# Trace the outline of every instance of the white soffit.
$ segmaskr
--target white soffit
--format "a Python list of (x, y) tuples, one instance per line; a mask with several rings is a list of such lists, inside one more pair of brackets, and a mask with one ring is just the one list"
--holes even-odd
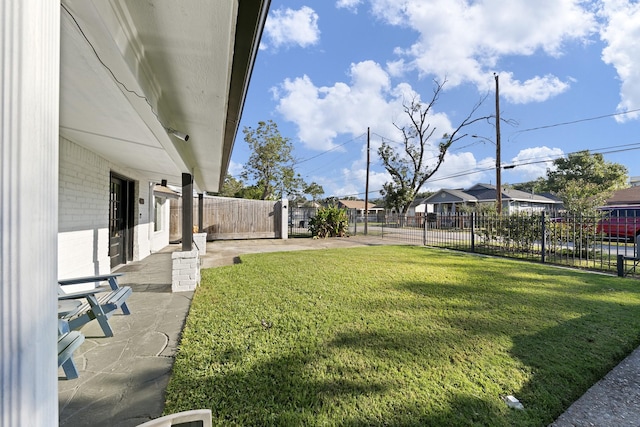
[[(179, 185), (182, 172), (194, 173), (202, 189), (217, 188), (222, 171), (229, 159), (223, 159), (223, 147), (233, 55), (237, 1), (184, 0), (176, 1), (150, 0), (64, 0), (61, 15), (61, 92), (60, 132), (62, 136), (121, 166), (135, 170), (142, 175), (159, 182), (162, 178)], [(191, 136), (186, 143), (167, 134), (164, 127), (172, 127)]]

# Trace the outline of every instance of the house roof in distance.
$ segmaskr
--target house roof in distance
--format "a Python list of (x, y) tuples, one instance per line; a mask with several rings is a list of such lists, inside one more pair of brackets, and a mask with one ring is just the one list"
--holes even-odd
[[(425, 200), (429, 203), (452, 203), (452, 198), (447, 196), (451, 196), (461, 202), (480, 202), (495, 201), (497, 191), (495, 186), (490, 184), (479, 183), (465, 190), (455, 189), (442, 189), (430, 197)], [(538, 194), (512, 189), (503, 189), (502, 194), (502, 200), (524, 201), (551, 204), (557, 204), (558, 200)]]
[[(358, 209), (362, 210), (365, 209), (365, 201), (361, 200), (339, 200), (339, 205), (348, 209)], [(366, 210), (370, 210), (381, 209), (372, 203), (368, 203), (368, 209)]]
[(640, 204), (640, 186), (635, 186), (617, 191), (611, 197), (606, 200), (606, 205), (617, 205), (636, 204)]

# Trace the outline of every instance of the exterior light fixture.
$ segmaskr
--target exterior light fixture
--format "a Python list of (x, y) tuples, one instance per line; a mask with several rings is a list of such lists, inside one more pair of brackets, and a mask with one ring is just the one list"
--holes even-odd
[(187, 141), (189, 140), (189, 135), (185, 133), (181, 132), (171, 128), (166, 128), (167, 132), (172, 135), (179, 139), (180, 139), (186, 142)]

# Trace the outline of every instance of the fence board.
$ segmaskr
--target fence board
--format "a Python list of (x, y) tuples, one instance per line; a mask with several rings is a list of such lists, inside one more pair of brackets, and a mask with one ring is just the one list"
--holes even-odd
[[(281, 210), (281, 202), (205, 196), (203, 200), (203, 230), (199, 231), (207, 233), (207, 240), (259, 239), (268, 238), (280, 238)], [(181, 226), (182, 222), (181, 207), (182, 199), (172, 200), (171, 209), (170, 241), (181, 240)], [(194, 199), (194, 213), (198, 212), (198, 200)], [(198, 217), (194, 214), (194, 228), (198, 223)]]

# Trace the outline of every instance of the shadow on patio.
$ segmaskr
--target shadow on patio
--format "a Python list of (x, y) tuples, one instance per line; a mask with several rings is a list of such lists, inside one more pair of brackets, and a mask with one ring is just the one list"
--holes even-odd
[(171, 252), (180, 248), (171, 245), (161, 252), (153, 254), (141, 261), (129, 263), (116, 271), (124, 274), (118, 282), (131, 286), (133, 291), (128, 303), (132, 315), (126, 316), (119, 311), (109, 319), (114, 331), (114, 337), (105, 337), (97, 322), (91, 322), (80, 329), (86, 337), (85, 342), (74, 355), (79, 372), (79, 378), (74, 380), (59, 379), (59, 426), (94, 426), (124, 427), (135, 426), (161, 415), (164, 404), (164, 395), (184, 323), (189, 310), (193, 292), (171, 293)]

